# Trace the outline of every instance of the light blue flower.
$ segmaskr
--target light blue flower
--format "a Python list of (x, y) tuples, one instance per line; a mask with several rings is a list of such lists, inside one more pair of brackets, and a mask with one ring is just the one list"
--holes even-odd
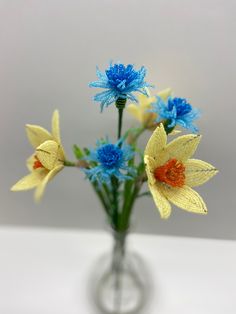
[(115, 102), (119, 99), (129, 99), (133, 101), (137, 102), (136, 98), (133, 94), (133, 92), (139, 92), (145, 95), (147, 95), (145, 88), (151, 86), (151, 85), (144, 81), (146, 73), (145, 67), (141, 67), (140, 70), (135, 71), (133, 65), (129, 64), (126, 66), (123, 64), (119, 63), (113, 64), (111, 62), (109, 67), (103, 74), (97, 67), (97, 77), (100, 79), (89, 84), (90, 88), (91, 87), (101, 88), (108, 89), (94, 96), (94, 100), (101, 103), (101, 112), (105, 106), (106, 107)]
[(130, 145), (125, 144), (121, 138), (116, 144), (111, 144), (107, 138), (105, 141), (97, 141), (97, 147), (89, 152), (91, 153), (86, 157), (86, 161), (90, 162), (90, 164), (96, 163), (94, 167), (90, 169), (84, 169), (87, 176), (92, 182), (96, 182), (100, 185), (105, 182), (107, 185), (111, 185), (111, 178), (114, 176), (120, 181), (130, 180), (136, 173), (134, 168), (128, 167), (127, 162), (134, 156), (134, 152)]
[(192, 122), (200, 117), (200, 113), (199, 109), (193, 107), (188, 103), (186, 99), (183, 98), (171, 97), (168, 98), (167, 102), (164, 102), (160, 97), (156, 97), (156, 102), (152, 104), (152, 108), (150, 111), (157, 114), (157, 118), (156, 122), (160, 122), (164, 120), (168, 122), (167, 127), (171, 129), (178, 125), (184, 128), (189, 129), (194, 133), (198, 132), (198, 128)]

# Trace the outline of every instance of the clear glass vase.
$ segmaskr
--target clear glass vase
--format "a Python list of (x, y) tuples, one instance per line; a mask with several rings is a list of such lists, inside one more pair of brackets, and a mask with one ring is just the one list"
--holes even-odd
[(93, 278), (93, 299), (96, 307), (100, 313), (109, 314), (140, 314), (145, 307), (150, 296), (150, 281), (146, 267), (140, 256), (127, 250), (127, 232), (121, 232), (113, 231), (113, 249), (111, 253), (103, 256), (96, 265), (96, 270), (95, 275)]

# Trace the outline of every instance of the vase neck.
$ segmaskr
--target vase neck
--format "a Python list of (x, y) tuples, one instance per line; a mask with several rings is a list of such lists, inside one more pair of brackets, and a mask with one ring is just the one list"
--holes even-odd
[(114, 245), (122, 248), (123, 247), (125, 246), (126, 239), (128, 235), (128, 231), (117, 231), (113, 230), (113, 233)]
[(115, 269), (117, 267), (119, 268), (124, 258), (125, 254), (126, 242), (126, 238), (128, 234), (128, 232), (118, 232), (113, 230), (113, 268), (115, 265)]

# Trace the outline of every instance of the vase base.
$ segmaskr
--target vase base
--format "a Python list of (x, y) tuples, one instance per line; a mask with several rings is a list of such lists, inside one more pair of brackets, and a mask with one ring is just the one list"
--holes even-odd
[(93, 276), (92, 289), (93, 293), (92, 295), (96, 308), (103, 314), (140, 314), (147, 304), (150, 296), (150, 278), (143, 261), (137, 254), (129, 253), (125, 257), (121, 268), (115, 271), (111, 266), (111, 258), (108, 254), (103, 256), (96, 265), (96, 269), (95, 276)]

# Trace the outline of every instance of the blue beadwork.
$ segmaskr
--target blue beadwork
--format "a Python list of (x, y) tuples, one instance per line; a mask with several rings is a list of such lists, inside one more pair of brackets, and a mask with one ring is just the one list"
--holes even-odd
[(89, 179), (93, 182), (97, 182), (100, 187), (102, 183), (104, 183), (111, 186), (111, 178), (114, 176), (120, 181), (130, 180), (136, 174), (135, 170), (127, 165), (127, 162), (134, 156), (134, 152), (131, 146), (124, 143), (123, 138), (114, 144), (110, 143), (108, 139), (100, 141), (97, 141), (97, 148), (90, 150), (90, 154), (84, 159), (91, 164), (96, 164), (90, 169), (83, 169)]
[(100, 102), (101, 106), (101, 112), (105, 106), (106, 107), (115, 102), (119, 99), (129, 99), (136, 102), (137, 100), (133, 93), (134, 92), (139, 92), (143, 94), (147, 95), (145, 87), (152, 86), (144, 81), (146, 73), (145, 67), (141, 67), (140, 70), (135, 70), (133, 65), (129, 64), (126, 66), (120, 63), (113, 64), (111, 63), (108, 69), (103, 74), (97, 67), (97, 75), (99, 80), (90, 83), (89, 86), (91, 87), (102, 88), (107, 89), (102, 92), (95, 95), (94, 98), (95, 101)]
[(160, 97), (156, 97), (156, 102), (152, 104), (152, 108), (150, 111), (157, 114), (157, 122), (168, 121), (168, 127), (171, 128), (176, 127), (174, 126), (179, 125), (184, 128), (189, 129), (194, 133), (198, 132), (198, 128), (192, 122), (200, 117), (200, 113), (199, 109), (193, 107), (188, 103), (186, 99), (174, 97), (176, 98), (169, 97), (166, 103)]

